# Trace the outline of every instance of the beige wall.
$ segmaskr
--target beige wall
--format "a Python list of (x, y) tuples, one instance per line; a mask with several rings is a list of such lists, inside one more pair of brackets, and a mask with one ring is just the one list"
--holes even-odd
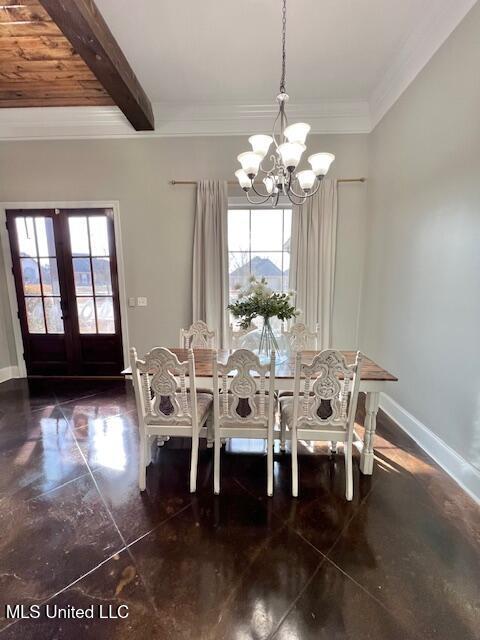
[(396, 401), (476, 467), (480, 468), (480, 249), (480, 5), (476, 5), (370, 136), (368, 243), (361, 321), (361, 347), (398, 375), (400, 381), (390, 392)]
[[(155, 343), (177, 344), (179, 327), (187, 325), (191, 319), (191, 263), (195, 191), (193, 187), (170, 186), (167, 182), (170, 178), (185, 179), (200, 178), (231, 179), (237, 166), (236, 156), (248, 144), (243, 137), (196, 137), (125, 140), (45, 141), (0, 143), (0, 201), (43, 201), (118, 200), (120, 204), (127, 296), (147, 296), (149, 307), (128, 309), (130, 343), (143, 352)], [(340, 347), (355, 347), (360, 284), (363, 261), (363, 230), (365, 226), (366, 186), (361, 184), (340, 185), (337, 272), (333, 331), (335, 344)], [(338, 156), (332, 175), (340, 177), (363, 176), (367, 169), (367, 137), (363, 135), (333, 135), (311, 137), (310, 148), (331, 151)], [(8, 350), (3, 347), (0, 332), (0, 368), (8, 365), (5, 360)]]

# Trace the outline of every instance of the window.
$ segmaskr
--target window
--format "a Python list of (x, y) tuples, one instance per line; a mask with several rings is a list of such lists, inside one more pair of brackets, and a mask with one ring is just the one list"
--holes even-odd
[(229, 269), (229, 289), (230, 303), (237, 299), (238, 293), (236, 287), (245, 285), (252, 274), (258, 278), (265, 277), (270, 287), (276, 291), (288, 291), (290, 255), (291, 219), (292, 209), (285, 209), (230, 209), (228, 213), (228, 247)]

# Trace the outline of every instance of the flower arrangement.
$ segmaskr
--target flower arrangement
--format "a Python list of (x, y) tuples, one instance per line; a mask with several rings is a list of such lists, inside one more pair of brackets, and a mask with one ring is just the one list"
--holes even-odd
[(296, 294), (292, 290), (287, 293), (274, 292), (267, 284), (267, 280), (263, 277), (259, 280), (252, 274), (247, 285), (244, 289), (239, 284), (236, 288), (239, 292), (237, 301), (227, 306), (234, 317), (240, 319), (239, 324), (241, 328), (248, 329), (255, 317), (262, 317), (264, 321), (260, 341), (259, 352), (268, 354), (271, 349), (278, 350), (278, 344), (271, 328), (270, 318), (277, 317), (283, 321), (288, 320), (301, 314), (300, 310), (291, 303), (291, 298)]

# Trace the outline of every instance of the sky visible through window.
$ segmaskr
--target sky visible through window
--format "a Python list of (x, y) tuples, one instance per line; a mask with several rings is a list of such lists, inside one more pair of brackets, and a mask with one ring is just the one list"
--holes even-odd
[(235, 287), (239, 284), (243, 287), (247, 282), (250, 275), (254, 275), (258, 278), (265, 277), (270, 287), (277, 291), (287, 291), (289, 287), (288, 283), (290, 262), (291, 209), (230, 209), (228, 213), (229, 292), (231, 302), (237, 298), (238, 292)]

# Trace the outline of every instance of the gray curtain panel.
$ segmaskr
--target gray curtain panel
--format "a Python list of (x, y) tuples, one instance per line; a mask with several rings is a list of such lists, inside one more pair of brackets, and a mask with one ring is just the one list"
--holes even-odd
[(332, 325), (337, 224), (337, 182), (332, 179), (324, 179), (318, 192), (315, 196), (308, 198), (304, 204), (293, 208), (292, 223), (291, 260), (289, 282), (290, 287), (296, 291), (296, 306), (302, 310), (302, 320), (312, 331), (319, 323), (322, 349), (331, 347)]
[(216, 330), (218, 338), (218, 347), (226, 347), (228, 339), (228, 328), (226, 308), (228, 304), (228, 254), (227, 241), (228, 192), (227, 182), (207, 180), (203, 180), (198, 182), (197, 191), (194, 233), (193, 260), (193, 281), (192, 299), (193, 321), (202, 320), (207, 323), (209, 328)]

